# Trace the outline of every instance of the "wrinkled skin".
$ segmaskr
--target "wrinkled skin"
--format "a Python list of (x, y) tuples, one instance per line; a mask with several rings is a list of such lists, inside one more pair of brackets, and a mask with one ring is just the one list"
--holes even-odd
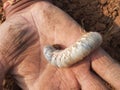
[[(13, 74), (15, 79), (17, 80), (17, 84), (24, 90), (81, 90), (79, 89), (86, 90), (108, 90), (107, 85), (106, 87), (104, 83), (105, 81), (111, 84), (117, 90), (119, 90), (120, 86), (120, 65), (114, 62), (114, 60), (105, 52), (101, 49), (96, 50), (82, 61), (68, 68), (58, 68), (49, 64), (45, 59), (43, 55), (43, 47), (47, 45), (59, 44), (62, 45), (62, 48), (68, 47), (72, 44), (85, 32), (74, 20), (61, 10), (53, 5), (45, 1), (37, 0), (24, 0), (12, 6), (8, 6), (5, 10), (6, 14), (6, 20), (0, 27), (0, 80), (0, 84), (2, 85), (2, 81), (4, 77), (4, 76), (9, 70), (9, 73)], [(96, 73), (92, 72), (93, 69)], [(1, 85), (1, 89), (0, 90), (2, 90), (2, 86)]]

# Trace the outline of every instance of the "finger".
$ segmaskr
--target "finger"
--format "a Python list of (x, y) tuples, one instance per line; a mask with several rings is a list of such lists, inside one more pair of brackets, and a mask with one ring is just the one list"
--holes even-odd
[(89, 90), (87, 89), (92, 90), (107, 90), (109, 89), (105, 86), (104, 81), (103, 81), (93, 73), (89, 72), (85, 74), (84, 73), (81, 77), (81, 74), (77, 74), (76, 79), (77, 77), (78, 82), (80, 83), (82, 88), (80, 89), (85, 90)]
[(106, 86), (104, 81), (93, 73), (89, 73), (91, 74), (87, 77), (85, 78), (87, 79), (82, 80), (81, 86), (82, 85), (83, 86), (83, 90), (88, 90), (89, 87), (89, 90), (108, 90), (107, 86)]
[(11, 5), (10, 4), (9, 2), (6, 2), (3, 4), (3, 8), (5, 11), (7, 7)]
[[(8, 60), (9, 62), (8, 58), (9, 60), (7, 53), (9, 52), (8, 49), (9, 48), (8, 45), (9, 45), (7, 41), (9, 41), (7, 40), (8, 38), (8, 34), (6, 32), (10, 29), (7, 27), (9, 27), (8, 23), (4, 22), (5, 23), (1, 24), (0, 29), (0, 90), (3, 90), (1, 89), (2, 87), (3, 80), (5, 76), (5, 75), (9, 69), (11, 65), (9, 65), (11, 64), (6, 61)], [(8, 40), (11, 42), (10, 39)]]
[(90, 60), (88, 56), (87, 58), (86, 58), (82, 61), (78, 63), (73, 67), (71, 69), (74, 73), (75, 76), (80, 84), (82, 88), (82, 90), (89, 90), (87, 89), (92, 90), (107, 90), (106, 85), (105, 87), (104, 81), (103, 81), (93, 73), (91, 72), (90, 71)]
[(120, 65), (113, 60), (106, 52), (101, 49), (100, 50), (95, 52), (96, 53), (95, 57), (94, 55), (91, 57), (92, 61), (92, 67), (97, 74), (98, 74), (105, 80), (113, 86), (116, 90), (120, 88), (120, 82), (119, 84), (120, 80)]

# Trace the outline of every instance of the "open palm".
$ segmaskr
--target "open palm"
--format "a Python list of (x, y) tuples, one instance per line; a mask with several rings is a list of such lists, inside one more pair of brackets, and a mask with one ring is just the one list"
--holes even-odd
[(97, 53), (92, 53), (94, 54), (87, 57), (82, 61), (68, 68), (58, 68), (49, 64), (44, 57), (43, 52), (43, 50), (44, 46), (48, 45), (59, 44), (64, 48), (68, 47), (76, 41), (84, 32), (84, 30), (70, 17), (61, 10), (48, 2), (36, 0), (34, 3), (34, 0), (30, 2), (29, 3), (27, 7), (21, 10), (18, 9), (17, 12), (9, 12), (8, 8), (8, 13), (6, 21), (0, 26), (0, 54), (1, 66), (0, 70), (2, 74), (1, 75), (1, 83), (4, 76), (8, 71), (12, 74), (13, 74), (15, 79), (17, 80), (17, 84), (24, 90), (77, 90), (81, 90), (79, 89), (86, 90), (98, 90), (105, 90), (108, 88), (104, 85), (104, 81), (91, 71), (90, 68), (91, 61), (95, 59), (91, 57), (93, 57), (97, 55)]

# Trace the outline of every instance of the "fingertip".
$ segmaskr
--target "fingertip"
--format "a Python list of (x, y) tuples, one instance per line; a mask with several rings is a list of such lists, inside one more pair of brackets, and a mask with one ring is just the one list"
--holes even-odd
[(119, 84), (120, 78), (120, 65), (111, 57), (103, 50), (101, 48), (99, 51), (95, 51), (97, 52), (92, 54), (94, 54), (91, 59), (92, 61), (92, 69), (103, 79), (107, 82), (111, 84), (112, 86), (116, 88), (116, 90), (120, 87), (120, 82)]

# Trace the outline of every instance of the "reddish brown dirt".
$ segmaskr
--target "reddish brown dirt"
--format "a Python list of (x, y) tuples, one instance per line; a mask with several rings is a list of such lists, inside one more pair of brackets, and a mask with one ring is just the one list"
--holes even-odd
[[(114, 59), (120, 63), (120, 30), (120, 1), (118, 0), (53, 0), (53, 3), (62, 9), (75, 19), (86, 31), (95, 31), (100, 32), (103, 36), (104, 41), (102, 45), (102, 49), (103, 47)], [(6, 81), (9, 82), (11, 82), (12, 84), (4, 84), (5, 88), (4, 90), (18, 90), (20, 89), (16, 89), (15, 84), (13, 88), (13, 84), (11, 81), (11, 79), (10, 79)], [(1, 12), (0, 15), (0, 23), (2, 22), (4, 17), (3, 16), (3, 12)], [(0, 9), (2, 5), (0, 2)], [(9, 78), (9, 76), (6, 77)]]

